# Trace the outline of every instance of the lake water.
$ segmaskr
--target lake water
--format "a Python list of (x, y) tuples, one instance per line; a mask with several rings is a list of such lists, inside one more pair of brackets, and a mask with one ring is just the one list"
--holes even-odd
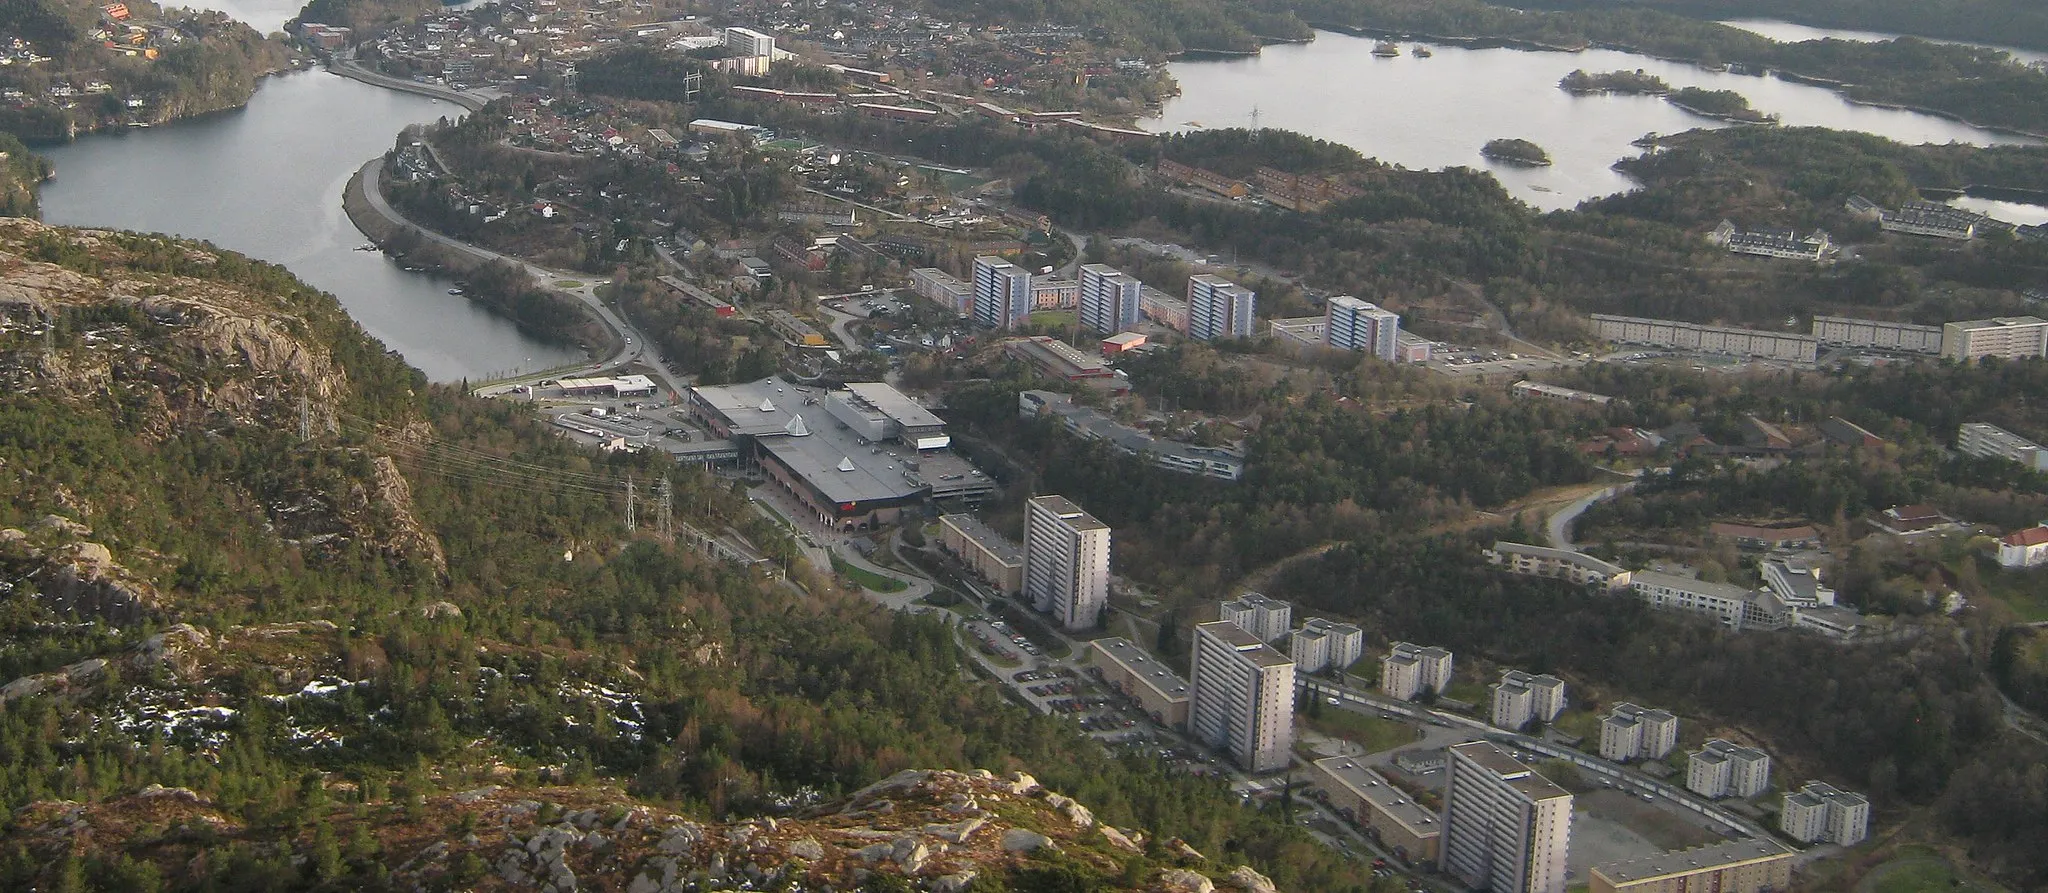
[(355, 250), (367, 241), (344, 216), (340, 199), (347, 181), (363, 163), (391, 148), (403, 127), (463, 113), (459, 106), (312, 71), (267, 79), (246, 109), (160, 127), (84, 138), (72, 144), (38, 149), (54, 163), (59, 175), (41, 194), (44, 218), (54, 224), (118, 228), (191, 237), (284, 266), (309, 283), (334, 294), (362, 327), (437, 382), (487, 378), (499, 373), (555, 367), (581, 359), (581, 351), (536, 341), (463, 297), (449, 295), (450, 280), (405, 271), (381, 252)]
[[(1905, 35), (1881, 32), (1815, 27), (1768, 19), (1732, 19), (1722, 21), (1721, 24), (1747, 31), (1781, 42), (1797, 42), (1830, 38), (1858, 42), (1883, 42), (1897, 39)], [(1932, 41), (1982, 47), (2004, 51), (2022, 63), (2048, 63), (2048, 53), (1996, 45), (1928, 38), (1921, 38)]]
[[(1177, 62), (1169, 66), (1183, 93), (1165, 104), (1160, 117), (1141, 125), (1156, 131), (1257, 126), (1283, 128), (1348, 145), (1373, 158), (1419, 170), (1466, 166), (1491, 171), (1513, 195), (1543, 210), (1571, 207), (1585, 199), (1634, 189), (1635, 183), (1611, 168), (1615, 161), (1641, 153), (1631, 142), (1645, 134), (1730, 126), (1680, 110), (1657, 96), (1573, 96), (1555, 86), (1569, 71), (1645, 70), (1673, 85), (1740, 91), (1759, 110), (1780, 115), (1783, 124), (1868, 132), (1906, 143), (2028, 143), (2037, 142), (1924, 114), (1857, 105), (1828, 90), (1777, 79), (1703, 70), (1695, 66), (1616, 51), (1553, 52), (1433, 46), (1433, 58), (1417, 58), (1406, 41), (1398, 58), (1372, 57), (1373, 39), (1321, 31), (1312, 43), (1274, 45), (1252, 58)], [(1526, 168), (1490, 162), (1479, 153), (1486, 141), (1507, 137), (1527, 139), (1547, 149), (1555, 163), (1548, 168)]]

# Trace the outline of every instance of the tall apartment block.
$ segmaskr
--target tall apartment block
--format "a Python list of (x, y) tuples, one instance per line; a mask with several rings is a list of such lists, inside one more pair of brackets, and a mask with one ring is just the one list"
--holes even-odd
[(1510, 669), (1504, 673), (1501, 682), (1493, 686), (1491, 724), (1503, 729), (1519, 730), (1531, 721), (1552, 722), (1567, 706), (1566, 683), (1551, 674), (1533, 675)]
[(1236, 599), (1219, 602), (1219, 619), (1230, 622), (1266, 642), (1271, 642), (1287, 633), (1291, 625), (1291, 606), (1288, 602), (1269, 598), (1257, 592), (1247, 592)]
[(1107, 265), (1087, 264), (1080, 267), (1078, 307), (1078, 320), (1083, 327), (1108, 336), (1135, 329), (1139, 320), (1142, 284), (1138, 279)]
[(723, 35), (725, 47), (738, 56), (749, 57), (767, 56), (771, 57), (775, 55), (775, 40), (773, 36), (747, 28), (732, 27), (726, 29)]
[(1285, 769), (1289, 764), (1293, 735), (1294, 663), (1244, 629), (1226, 621), (1215, 621), (1196, 625), (1190, 677), (1189, 731), (1192, 736), (1226, 754), (1245, 771), (1264, 772)]
[(1397, 359), (1401, 317), (1372, 303), (1349, 296), (1337, 296), (1329, 299), (1326, 307), (1325, 342), (1331, 348), (1370, 354), (1391, 363)]
[(972, 282), (972, 316), (975, 323), (991, 328), (1008, 330), (1015, 327), (1031, 313), (1033, 297), (1030, 271), (994, 256), (980, 256), (974, 260)]
[(1453, 653), (1440, 647), (1423, 647), (1404, 642), (1395, 642), (1387, 655), (1381, 659), (1380, 689), (1388, 696), (1404, 700), (1411, 700), (1426, 691), (1442, 693), (1450, 683), (1453, 666)]
[(2048, 320), (2029, 316), (1950, 322), (1942, 327), (1941, 356), (1946, 359), (1967, 362), (1989, 357), (2017, 359), (2048, 355)]
[(1289, 650), (1298, 672), (1311, 673), (1333, 668), (1340, 671), (1357, 662), (1363, 654), (1363, 630), (1354, 624), (1336, 622), (1321, 618), (1311, 618), (1290, 635)]
[(1619, 763), (1637, 759), (1656, 760), (1664, 758), (1676, 747), (1678, 736), (1678, 719), (1665, 710), (1650, 710), (1625, 702), (1616, 705), (1601, 721), (1600, 756)]
[(1107, 603), (1111, 529), (1062, 495), (1032, 497), (1028, 504), (1024, 591), (1038, 611), (1052, 614), (1064, 629), (1074, 631), (1095, 628)]
[(1869, 803), (1865, 796), (1840, 790), (1824, 783), (1813, 780), (1799, 791), (1786, 793), (1781, 814), (1781, 828), (1787, 835), (1806, 843), (1826, 841), (1850, 847), (1868, 837)]
[(1711, 739), (1700, 750), (1689, 755), (1686, 782), (1687, 789), (1701, 796), (1710, 798), (1735, 797), (1748, 798), (1760, 795), (1769, 789), (1771, 768), (1770, 756), (1759, 749), (1739, 746), (1721, 739)]
[(1443, 810), (1440, 866), (1472, 888), (1502, 893), (1562, 893), (1567, 886), (1566, 868), (1573, 800), (1570, 794), (1489, 742), (1479, 741), (1449, 747)]
[(1188, 317), (1188, 335), (1195, 340), (1248, 337), (1253, 335), (1255, 292), (1220, 277), (1205, 274), (1190, 277), (1187, 291)]

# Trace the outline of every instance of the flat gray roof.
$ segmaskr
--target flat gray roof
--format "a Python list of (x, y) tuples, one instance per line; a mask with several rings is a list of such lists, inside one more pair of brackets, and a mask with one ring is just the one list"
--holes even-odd
[(1475, 763), (1501, 780), (1535, 800), (1545, 800), (1557, 797), (1571, 797), (1568, 792), (1543, 777), (1528, 766), (1514, 759), (1496, 745), (1487, 741), (1476, 741), (1452, 746), (1448, 750)]
[(845, 384), (846, 389), (904, 428), (912, 429), (941, 427), (945, 424), (943, 420), (912, 398), (890, 385), (880, 382), (850, 382)]
[(1441, 824), (1436, 812), (1421, 806), (1404, 792), (1393, 786), (1382, 776), (1361, 764), (1351, 757), (1337, 756), (1316, 761), (1316, 765), (1335, 777), (1347, 788), (1418, 836), (1441, 834)]
[(1206, 631), (1261, 667), (1268, 667), (1294, 663), (1290, 659), (1260, 640), (1256, 636), (1228, 621), (1214, 621), (1196, 625), (1197, 629)]
[(1753, 594), (1753, 590), (1730, 584), (1706, 582), (1698, 579), (1654, 571), (1636, 571), (1631, 579), (1635, 587), (1658, 586), (1704, 595), (1714, 596), (1735, 600), (1749, 600)]
[(958, 529), (963, 535), (972, 540), (1006, 564), (1021, 565), (1025, 559), (1024, 551), (1017, 543), (1002, 535), (973, 515), (962, 513), (951, 513), (942, 516), (941, 521)]
[(1031, 502), (1054, 513), (1070, 526), (1078, 530), (1108, 529), (1108, 526), (1090, 514), (1062, 494), (1032, 497)]
[[(824, 393), (773, 377), (749, 383), (691, 388), (692, 395), (724, 416), (736, 434), (753, 435), (760, 449), (775, 458), (833, 502), (845, 503), (916, 498), (930, 488), (938, 497), (992, 486), (965, 460), (941, 450), (920, 455), (914, 450), (894, 443), (869, 443), (830, 414), (823, 402)], [(793, 436), (789, 427), (793, 418), (802, 418), (804, 435)], [(941, 485), (942, 478), (959, 475)]]
[(1636, 859), (1620, 861), (1594, 866), (1591, 870), (1617, 883), (1631, 883), (1653, 878), (1782, 857), (1790, 857), (1792, 851), (1768, 839), (1746, 839), (1736, 841), (1668, 852)]
[(1188, 685), (1161, 662), (1146, 653), (1128, 639), (1121, 637), (1111, 637), (1096, 640), (1092, 643), (1101, 653), (1160, 697), (1169, 700), (1188, 698)]

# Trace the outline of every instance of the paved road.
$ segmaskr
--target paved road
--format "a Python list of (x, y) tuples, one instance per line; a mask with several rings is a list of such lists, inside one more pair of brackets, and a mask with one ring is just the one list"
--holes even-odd
[[(361, 172), (365, 194), (372, 210), (388, 219), (418, 232), (429, 241), (485, 261), (511, 263), (523, 269), (540, 285), (553, 291), (575, 297), (605, 326), (615, 343), (615, 351), (610, 355), (574, 371), (539, 374), (495, 384), (493, 388), (564, 375), (594, 373), (635, 363), (646, 366), (651, 376), (668, 391), (672, 400), (680, 397), (680, 389), (668, 374), (666, 361), (648, 338), (596, 294), (597, 287), (606, 283), (605, 279), (592, 280), (583, 274), (550, 270), (520, 259), (456, 240), (411, 222), (390, 205), (381, 191), (381, 175), (385, 160), (380, 156), (366, 164)], [(582, 282), (577, 288), (558, 288), (557, 283), (565, 280)]]
[(1634, 487), (1635, 481), (1630, 481), (1587, 495), (1552, 514), (1548, 519), (1546, 530), (1549, 546), (1559, 549), (1573, 549), (1574, 545), (1571, 539), (1571, 527), (1578, 517), (1596, 503), (1619, 495)]

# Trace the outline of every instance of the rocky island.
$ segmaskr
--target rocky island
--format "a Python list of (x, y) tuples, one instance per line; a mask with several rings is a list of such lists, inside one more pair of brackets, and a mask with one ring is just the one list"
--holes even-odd
[(1571, 72), (1559, 81), (1559, 88), (1576, 95), (1584, 95), (1614, 93), (1648, 95), (1663, 95), (1669, 93), (1671, 88), (1665, 81), (1640, 69), (1632, 71), (1618, 70), (1593, 75), (1579, 68)]
[(1747, 98), (1734, 91), (1726, 90), (1711, 90), (1695, 87), (1684, 87), (1668, 95), (1666, 100), (1678, 108), (1699, 115), (1737, 123), (1768, 124), (1777, 123), (1777, 115), (1762, 113), (1752, 108)]
[(1552, 164), (1551, 158), (1543, 148), (1527, 140), (1511, 138), (1490, 140), (1482, 149), (1482, 154), (1490, 159), (1530, 166), (1548, 166)]

